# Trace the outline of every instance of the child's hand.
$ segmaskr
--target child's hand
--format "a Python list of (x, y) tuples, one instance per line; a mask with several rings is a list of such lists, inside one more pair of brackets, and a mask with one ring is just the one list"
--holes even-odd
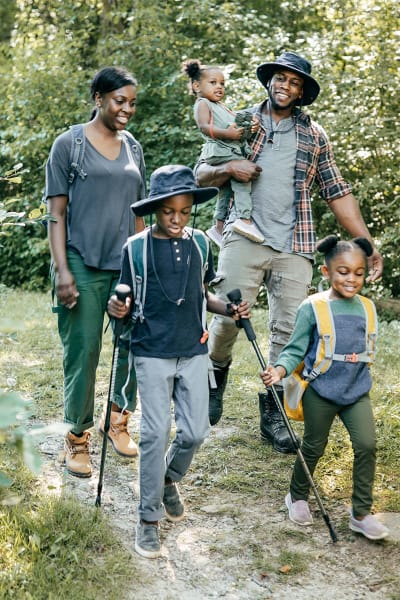
[(115, 318), (120, 319), (124, 318), (129, 312), (131, 304), (131, 297), (129, 296), (126, 298), (125, 303), (119, 300), (115, 294), (110, 297), (108, 302), (107, 311), (110, 316)]
[(242, 127), (238, 127), (235, 123), (231, 123), (227, 129), (226, 130), (229, 136), (229, 138), (227, 139), (234, 140), (240, 140), (243, 136), (246, 130)]
[(258, 118), (254, 116), (253, 115), (252, 122), (251, 133), (256, 133), (260, 127), (260, 122)]
[[(250, 306), (249, 302), (245, 300), (242, 300), (240, 304), (236, 307), (237, 309), (237, 315), (234, 316), (234, 318), (239, 319), (239, 318), (250, 319), (251, 315)], [(235, 308), (236, 304), (232, 306)]]
[(265, 370), (260, 373), (260, 376), (265, 386), (269, 387), (274, 384), (279, 382), (286, 374), (286, 372), (284, 368), (280, 366), (276, 367), (276, 368), (271, 365), (269, 365)]
[(249, 319), (251, 315), (250, 312), (250, 305), (248, 301), (243, 300), (238, 304), (232, 303), (228, 303), (227, 307), (228, 309), (228, 314), (236, 321), (240, 319), (240, 318)]

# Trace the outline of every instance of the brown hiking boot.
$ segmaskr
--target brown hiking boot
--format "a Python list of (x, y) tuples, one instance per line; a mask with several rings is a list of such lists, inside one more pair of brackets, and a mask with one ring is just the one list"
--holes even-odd
[[(110, 422), (110, 428), (108, 432), (108, 437), (117, 453), (123, 456), (132, 458), (138, 456), (138, 448), (135, 442), (130, 437), (127, 426), (128, 425), (129, 413), (124, 413), (115, 411), (111, 411)], [(106, 413), (104, 409), (99, 425), (99, 432), (104, 435), (105, 417)]]
[(81, 437), (76, 436), (72, 432), (68, 432), (64, 440), (64, 462), (68, 472), (75, 476), (84, 478), (92, 476), (92, 467), (89, 454), (89, 439), (91, 435), (89, 431), (85, 431)]

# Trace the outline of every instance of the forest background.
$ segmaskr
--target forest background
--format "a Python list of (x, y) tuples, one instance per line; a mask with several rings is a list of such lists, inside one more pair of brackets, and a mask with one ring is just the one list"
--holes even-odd
[[(0, 281), (7, 286), (36, 290), (48, 290), (49, 251), (44, 227), (36, 220), (25, 217), (40, 205), (44, 181), (44, 167), (53, 139), (74, 123), (88, 120), (92, 107), (89, 97), (90, 82), (97, 69), (109, 64), (124, 66), (134, 73), (139, 82), (137, 112), (129, 128), (143, 145), (148, 173), (162, 164), (173, 163), (195, 164), (202, 143), (192, 115), (193, 98), (188, 94), (187, 81), (180, 69), (183, 59), (194, 58), (223, 66), (228, 74), (226, 104), (235, 110), (256, 104), (265, 98), (265, 91), (254, 75), (257, 65), (275, 57), (284, 50), (294, 50), (308, 58), (313, 66), (313, 74), (321, 86), (320, 97), (306, 111), (327, 130), (344, 177), (351, 182), (366, 222), (385, 260), (385, 271), (381, 283), (375, 286), (376, 297), (400, 297), (400, 266), (398, 258), (400, 235), (398, 126), (400, 53), (400, 6), (396, 0), (300, 0), (293, 2), (270, 0), (223, 1), (219, 0), (165, 0), (154, 3), (137, 0), (0, 0), (0, 69), (2, 85), (2, 108), (0, 112), (0, 175), (17, 163), (22, 163), (22, 183), (2, 182), (0, 192)], [(315, 193), (313, 209), (319, 237), (339, 230), (335, 220), (323, 201)], [(200, 213), (200, 226), (208, 227), (213, 207), (205, 206)], [(19, 227), (11, 224), (20, 212), (26, 212)]]

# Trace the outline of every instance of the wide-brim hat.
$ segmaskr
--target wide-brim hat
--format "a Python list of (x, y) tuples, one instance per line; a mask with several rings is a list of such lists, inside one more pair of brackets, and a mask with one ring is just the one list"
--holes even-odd
[(208, 187), (200, 188), (196, 186), (194, 175), (192, 170), (188, 167), (181, 165), (168, 165), (159, 168), (154, 171), (150, 178), (150, 192), (148, 198), (143, 199), (132, 204), (131, 207), (136, 216), (145, 216), (151, 214), (156, 209), (159, 202), (173, 196), (185, 194), (193, 194), (193, 204), (200, 204), (209, 200), (218, 194), (218, 188), (214, 187)]
[(282, 69), (290, 70), (299, 75), (304, 79), (303, 92), (302, 98), (299, 98), (295, 104), (310, 105), (316, 99), (320, 91), (320, 87), (317, 81), (311, 75), (312, 68), (310, 62), (294, 52), (284, 52), (273, 62), (267, 62), (258, 66), (256, 72), (258, 78), (262, 84), (266, 88), (274, 73)]

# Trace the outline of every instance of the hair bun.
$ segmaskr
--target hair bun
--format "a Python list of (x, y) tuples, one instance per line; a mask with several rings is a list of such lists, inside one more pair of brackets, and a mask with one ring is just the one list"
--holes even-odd
[(192, 59), (194, 60), (189, 60), (184, 63), (183, 62), (183, 66), (182, 70), (192, 79), (196, 77), (200, 72), (201, 68), (201, 64), (199, 60), (197, 59)]
[(370, 257), (373, 253), (373, 249), (372, 245), (368, 239), (361, 237), (357, 237), (352, 240), (354, 244), (355, 244), (361, 248), (365, 253), (367, 257)]
[(327, 236), (321, 240), (317, 243), (316, 248), (320, 253), (326, 254), (330, 251), (337, 246), (339, 240), (338, 239), (336, 235), (332, 234)]

